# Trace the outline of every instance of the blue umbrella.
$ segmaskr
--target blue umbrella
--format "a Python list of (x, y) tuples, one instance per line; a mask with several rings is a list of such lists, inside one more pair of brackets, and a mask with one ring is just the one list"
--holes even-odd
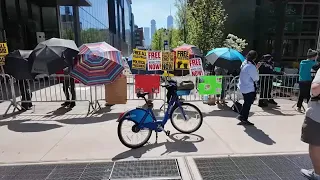
[(229, 48), (215, 48), (207, 53), (206, 58), (208, 63), (212, 65), (226, 69), (230, 71), (234, 70), (239, 69), (242, 63), (245, 59), (245, 58), (241, 53), (236, 50)]

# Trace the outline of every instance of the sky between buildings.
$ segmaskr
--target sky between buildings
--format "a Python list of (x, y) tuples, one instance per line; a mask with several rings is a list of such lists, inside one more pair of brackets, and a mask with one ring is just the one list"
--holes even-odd
[(171, 14), (174, 18), (177, 10), (175, 6), (174, 7), (175, 0), (132, 0), (132, 11), (134, 15), (135, 24), (139, 26), (140, 27), (149, 27), (151, 26), (150, 22), (153, 18), (156, 21), (156, 25), (157, 29), (162, 27), (166, 28), (167, 26), (167, 18), (169, 14), (170, 16), (170, 5), (171, 7)]

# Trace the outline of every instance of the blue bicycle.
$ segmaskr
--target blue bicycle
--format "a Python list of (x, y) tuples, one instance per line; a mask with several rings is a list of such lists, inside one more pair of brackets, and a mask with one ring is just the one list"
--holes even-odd
[[(194, 105), (189, 103), (181, 102), (178, 97), (177, 92), (179, 92), (176, 81), (169, 80), (167, 85), (161, 86), (167, 88), (167, 97), (168, 107), (162, 120), (157, 120), (153, 112), (153, 103), (148, 101), (145, 97), (149, 93), (137, 93), (137, 98), (143, 98), (146, 103), (148, 108), (145, 109), (141, 108), (137, 108), (126, 112), (121, 114), (118, 120), (118, 136), (122, 144), (129, 148), (135, 149), (141, 147), (148, 142), (152, 134), (152, 130), (156, 132), (156, 141), (158, 138), (158, 132), (165, 132), (166, 136), (170, 136), (170, 131), (163, 130), (165, 125), (170, 117), (172, 125), (175, 129), (182, 133), (188, 134), (192, 133), (196, 131), (201, 127), (203, 120), (203, 116), (200, 110)], [(182, 126), (178, 126), (179, 121), (180, 122), (184, 123), (186, 128), (187, 129), (183, 129)], [(140, 139), (135, 143), (127, 142), (136, 139)], [(189, 122), (195, 125), (194, 126), (185, 124)], [(130, 135), (124, 134), (127, 132), (132, 134)], [(126, 132), (125, 128), (130, 128)], [(190, 115), (194, 113), (194, 116)]]

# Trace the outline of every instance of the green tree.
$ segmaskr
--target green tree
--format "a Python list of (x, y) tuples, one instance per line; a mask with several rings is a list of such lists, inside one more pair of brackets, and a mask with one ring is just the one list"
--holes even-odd
[[(179, 30), (175, 29), (165, 30), (167, 29), (161, 28), (156, 31), (152, 39), (152, 41), (151, 45), (153, 50), (163, 50), (164, 48), (164, 41), (166, 37), (167, 39), (169, 44), (169, 47), (172, 49), (183, 44), (183, 43), (180, 38), (179, 34)], [(167, 38), (166, 36), (166, 30), (168, 33)]]
[(224, 37), (224, 24), (227, 18), (227, 16), (223, 7), (221, 0), (194, 0), (192, 6), (188, 6), (187, 18), (188, 22), (187, 24), (188, 30), (188, 38), (191, 44), (198, 46), (203, 52), (205, 54), (211, 49), (216, 47), (220, 47), (223, 45)]
[(175, 2), (175, 6), (177, 9), (176, 16), (175, 14), (175, 19), (176, 27), (178, 28), (177, 33), (178, 31), (178, 37), (179, 35), (180, 39), (187, 43), (188, 41), (187, 34), (188, 36), (188, 30), (187, 25), (188, 21), (187, 17), (188, 9), (187, 11), (188, 4), (187, 0), (176, 0)]
[(108, 42), (108, 37), (107, 30), (91, 28), (80, 31), (82, 32), (81, 33), (81, 42), (84, 43), (89, 43), (100, 42), (104, 41)]

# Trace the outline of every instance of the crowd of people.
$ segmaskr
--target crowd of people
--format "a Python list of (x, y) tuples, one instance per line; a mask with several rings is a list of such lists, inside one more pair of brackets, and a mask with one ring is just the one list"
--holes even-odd
[[(300, 113), (301, 111), (302, 104), (305, 99), (308, 103), (308, 107), (306, 111), (305, 118), (302, 127), (301, 140), (309, 145), (309, 153), (314, 169), (307, 170), (302, 168), (301, 172), (306, 178), (314, 180), (320, 180), (320, 107), (320, 75), (319, 64), (317, 61), (319, 52), (309, 49), (308, 51), (306, 60), (301, 61), (299, 72), (299, 88), (300, 92), (297, 104), (297, 109)], [(263, 56), (263, 61), (257, 66), (255, 62), (258, 56), (257, 51), (251, 50), (246, 56), (246, 60), (242, 63), (238, 87), (244, 98), (244, 102), (241, 110), (237, 118), (240, 122), (239, 125), (255, 125), (248, 120), (248, 117), (250, 109), (256, 97), (257, 83), (259, 80), (259, 73), (266, 74), (274, 74), (272, 58), (270, 55)], [(266, 106), (267, 103), (276, 104), (271, 98), (270, 90), (266, 87), (271, 87), (272, 85), (269, 86), (268, 83), (272, 83), (272, 79), (267, 77), (263, 77), (266, 85), (261, 87), (261, 91), (260, 96), (263, 96), (265, 100), (259, 100), (259, 106)], [(313, 80), (312, 73), (317, 72)]]

